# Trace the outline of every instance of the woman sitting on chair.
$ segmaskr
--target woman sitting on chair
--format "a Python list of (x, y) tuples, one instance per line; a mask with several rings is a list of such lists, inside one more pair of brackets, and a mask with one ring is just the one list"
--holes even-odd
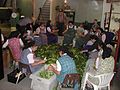
[[(57, 79), (60, 84), (62, 84), (64, 80), (66, 75), (68, 74), (77, 73), (75, 63), (73, 59), (68, 55), (69, 53), (67, 48), (66, 47), (62, 47), (62, 45), (59, 49), (59, 52), (60, 56), (58, 60), (56, 61), (56, 65), (52, 65), (48, 67), (48, 70), (52, 71), (57, 75)], [(74, 90), (78, 90), (78, 88), (76, 88), (77, 84), (74, 88)]]
[[(34, 53), (37, 50), (38, 46), (35, 44), (35, 42), (33, 41), (29, 43), (29, 47), (27, 49), (25, 49), (22, 51), (22, 54), (21, 54), (21, 60), (20, 63), (25, 64), (25, 65), (28, 65), (31, 71), (31, 73), (33, 73), (40, 69), (42, 66), (41, 64), (45, 63), (45, 60), (41, 60), (41, 59), (35, 58)], [(25, 72), (25, 73), (28, 73), (28, 72)], [(24, 71), (23, 71), (24, 72)]]
[[(112, 52), (111, 48), (107, 47), (106, 47), (103, 45), (98, 45), (99, 53), (98, 51), (98, 56), (93, 65), (88, 65), (88, 67), (85, 72), (89, 72), (91, 74), (95, 76), (98, 75), (109, 73), (113, 72), (114, 68), (114, 59), (112, 55), (111, 57), (111, 52)], [(89, 76), (88, 79), (89, 81), (94, 82), (97, 86), (99, 82), (98, 78), (93, 77)], [(89, 83), (87, 84), (90, 86), (91, 86)], [(90, 66), (92, 67), (89, 67)]]
[(20, 36), (20, 33), (18, 31), (14, 31), (10, 33), (9, 37), (5, 43), (3, 44), (2, 48), (6, 48), (8, 46), (11, 52), (12, 56), (15, 61), (19, 62), (20, 60), (22, 50), (21, 46), (22, 48), (24, 46), (23, 42), (19, 36)]

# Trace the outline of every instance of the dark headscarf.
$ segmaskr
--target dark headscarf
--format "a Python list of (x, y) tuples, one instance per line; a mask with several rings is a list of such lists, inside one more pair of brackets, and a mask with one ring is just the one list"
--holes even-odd
[(8, 39), (16, 37), (17, 39), (18, 35), (20, 35), (19, 31), (14, 31), (12, 32), (11, 32), (8, 38), (10, 38)]
[(73, 54), (68, 50), (70, 49), (65, 46), (60, 46), (58, 49), (58, 51), (62, 51), (64, 53), (62, 54), (67, 53), (67, 55), (70, 55), (68, 56), (73, 57)]
[(103, 59), (108, 58), (110, 57), (112, 52), (111, 48), (107, 47), (104, 49), (103, 48), (103, 52), (102, 57)]

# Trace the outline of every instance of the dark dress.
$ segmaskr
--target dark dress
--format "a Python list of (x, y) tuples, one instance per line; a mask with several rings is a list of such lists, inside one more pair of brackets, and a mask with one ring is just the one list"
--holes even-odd
[(35, 42), (35, 44), (39, 46), (42, 45), (42, 39), (39, 35), (35, 35), (34, 34), (33, 39)]
[(73, 40), (75, 37), (76, 30), (74, 29), (74, 25), (73, 28), (68, 28), (67, 32), (64, 34), (63, 46), (64, 45), (69, 45), (73, 43)]
[[(58, 42), (58, 38), (57, 35), (54, 34), (48, 31), (46, 27), (47, 32), (47, 36), (48, 44), (58, 43), (56, 42)], [(52, 32), (52, 28), (50, 26), (50, 28)]]
[(105, 43), (108, 44), (112, 44), (112, 43), (114, 36), (115, 36), (113, 32), (106, 32), (105, 35), (106, 33), (106, 38)]

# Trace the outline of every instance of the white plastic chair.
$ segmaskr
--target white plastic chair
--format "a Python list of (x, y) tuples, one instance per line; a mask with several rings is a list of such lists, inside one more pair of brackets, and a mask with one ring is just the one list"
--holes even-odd
[[(94, 88), (94, 90), (96, 90), (100, 89), (104, 87), (108, 87), (108, 90), (110, 90), (110, 83), (114, 75), (114, 72), (110, 73), (109, 73), (98, 75), (95, 76), (87, 72), (85, 78), (83, 89), (84, 90), (85, 90), (85, 87), (87, 83), (88, 82), (92, 84)], [(90, 76), (96, 78), (98, 78), (99, 82), (97, 85), (93, 82), (92, 82), (87, 78)]]

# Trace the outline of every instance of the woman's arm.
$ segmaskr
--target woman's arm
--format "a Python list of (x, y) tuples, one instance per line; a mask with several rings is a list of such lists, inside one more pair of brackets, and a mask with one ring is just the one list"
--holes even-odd
[(30, 65), (33, 67), (40, 64), (44, 64), (46, 62), (43, 60), (39, 60), (41, 61), (33, 61), (35, 62)]
[(20, 37), (19, 41), (21, 46), (24, 47), (24, 44), (22, 40), (21, 39)]
[(8, 40), (3, 44), (2, 48), (6, 48), (8, 45)]
[(48, 69), (49, 70), (54, 72), (55, 74), (60, 75), (61, 69), (61, 65), (57, 59), (56, 64), (56, 68), (52, 65), (49, 66)]
[(39, 59), (35, 60), (34, 58), (34, 54), (31, 53), (27, 55), (28, 60), (29, 64), (33, 67), (37, 65), (45, 63), (45, 61), (43, 60), (37, 60)]
[(60, 75), (60, 71), (57, 71), (51, 64), (48, 68), (48, 70), (53, 71), (55, 74)]

